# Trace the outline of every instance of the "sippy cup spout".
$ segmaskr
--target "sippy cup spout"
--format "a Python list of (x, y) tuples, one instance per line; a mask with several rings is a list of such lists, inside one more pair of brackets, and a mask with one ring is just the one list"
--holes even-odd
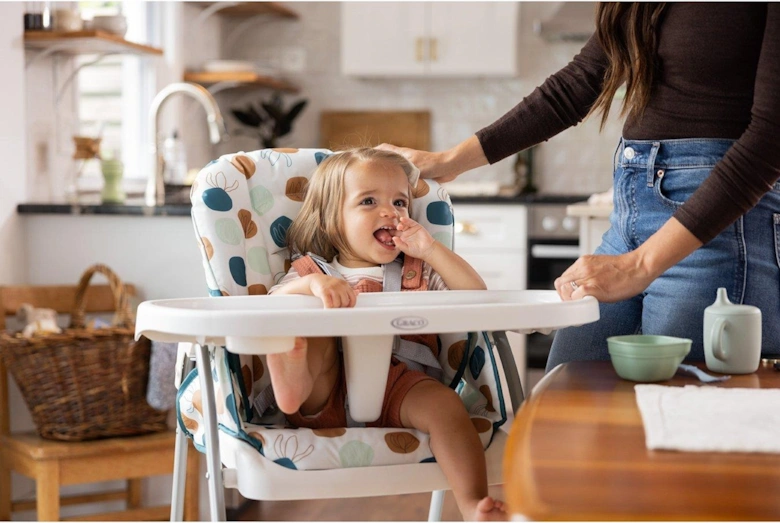
[(716, 299), (714, 305), (729, 305), (733, 303), (729, 300), (726, 289), (724, 287), (720, 287), (717, 291)]

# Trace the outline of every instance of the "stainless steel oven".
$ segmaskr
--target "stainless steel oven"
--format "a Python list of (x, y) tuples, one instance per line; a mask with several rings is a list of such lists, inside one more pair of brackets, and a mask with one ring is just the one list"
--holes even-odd
[[(553, 283), (579, 256), (579, 218), (566, 216), (566, 206), (571, 201), (551, 203), (535, 203), (528, 206), (527, 289), (554, 290)], [(535, 333), (527, 336), (527, 363), (529, 368), (545, 368), (554, 333), (547, 335)]]

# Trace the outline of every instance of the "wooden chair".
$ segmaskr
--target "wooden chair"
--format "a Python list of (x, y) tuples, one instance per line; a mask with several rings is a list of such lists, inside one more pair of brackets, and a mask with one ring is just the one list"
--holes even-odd
[[(60, 520), (60, 506), (118, 500), (125, 500), (127, 510), (78, 517), (79, 520), (166, 520), (170, 514), (170, 505), (151, 507), (141, 507), (141, 478), (172, 473), (174, 465), (175, 430), (132, 437), (121, 437), (81, 442), (64, 442), (42, 439), (35, 432), (17, 433), (10, 431), (8, 373), (0, 357), (0, 520), (9, 520), (12, 512), (37, 508), (38, 521)], [(60, 313), (70, 313), (76, 292), (76, 286), (0, 286), (0, 329), (5, 329), (5, 315), (14, 315), (22, 303), (29, 303), (36, 307), (51, 308)], [(186, 520), (199, 520), (198, 507), (199, 452), (188, 452), (184, 514)], [(109, 481), (127, 479), (126, 489), (60, 498), (60, 486)], [(114, 298), (108, 285), (90, 285), (86, 297), (86, 312), (110, 312), (114, 310)], [(34, 479), (36, 483), (36, 499), (11, 502), (11, 475), (12, 471)], [(131, 296), (136, 293), (132, 285), (126, 285)]]

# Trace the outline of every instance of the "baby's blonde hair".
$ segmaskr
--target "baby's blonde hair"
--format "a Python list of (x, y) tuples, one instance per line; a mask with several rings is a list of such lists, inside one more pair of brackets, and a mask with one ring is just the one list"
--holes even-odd
[(413, 190), (411, 182), (417, 173), (415, 168), (404, 156), (388, 151), (364, 147), (347, 150), (332, 154), (321, 162), (309, 181), (302, 207), (293, 223), (288, 230), (286, 236), (291, 255), (298, 253), (305, 254), (310, 252), (318, 255), (330, 262), (338, 253), (354, 256), (345, 239), (341, 210), (344, 200), (344, 179), (348, 168), (357, 162), (387, 162), (401, 167), (410, 182), (408, 191), (410, 210)]

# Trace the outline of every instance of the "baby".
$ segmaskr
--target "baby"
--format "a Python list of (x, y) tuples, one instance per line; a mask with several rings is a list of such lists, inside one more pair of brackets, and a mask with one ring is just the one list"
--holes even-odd
[[(381, 291), (385, 267), (404, 253), (404, 276), (417, 281), (415, 290), (485, 290), (485, 283), (466, 261), (437, 241), (408, 215), (413, 192), (410, 182), (417, 176), (416, 168), (399, 154), (368, 148), (361, 148), (335, 154), (325, 159), (311, 178), (299, 217), (286, 233), (291, 253), (315, 254), (295, 259), (291, 269), (268, 294), (301, 294), (319, 297), (326, 308), (353, 307), (356, 302), (356, 291)], [(414, 370), (393, 356), (380, 418), (368, 426), (413, 428), (429, 434), (431, 449), (451, 486), (459, 509), (465, 520), (507, 520), (503, 503), (488, 496), (484, 451), (478, 434), (461, 400), (454, 391), (421, 370)], [(291, 352), (268, 355), (267, 363), (277, 404), (292, 425), (311, 428), (347, 427), (345, 376), (338, 338), (298, 338)], [(420, 340), (438, 356), (437, 343), (420, 335)], [(410, 265), (420, 270), (407, 270)]]

